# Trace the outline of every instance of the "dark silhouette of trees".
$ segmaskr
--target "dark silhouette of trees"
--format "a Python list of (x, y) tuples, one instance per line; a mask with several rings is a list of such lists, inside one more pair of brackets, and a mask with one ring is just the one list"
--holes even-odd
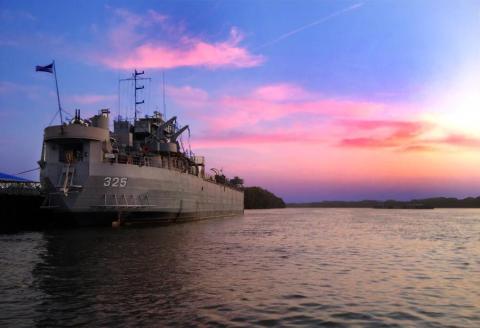
[(279, 208), (283, 208), (286, 206), (283, 200), (267, 190), (263, 189), (259, 187), (245, 187), (244, 190), (244, 201), (245, 209), (256, 209)]

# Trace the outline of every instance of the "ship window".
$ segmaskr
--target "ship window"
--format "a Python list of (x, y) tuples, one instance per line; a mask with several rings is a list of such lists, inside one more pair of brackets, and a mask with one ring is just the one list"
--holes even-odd
[(83, 144), (78, 142), (74, 143), (67, 143), (59, 145), (59, 161), (62, 162), (75, 162), (82, 161), (83, 159)]

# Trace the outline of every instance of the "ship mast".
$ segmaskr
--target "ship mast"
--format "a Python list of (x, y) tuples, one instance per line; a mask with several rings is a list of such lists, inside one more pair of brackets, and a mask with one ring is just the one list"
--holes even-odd
[(133, 76), (134, 82), (134, 102), (135, 100), (134, 107), (134, 124), (136, 123), (137, 117), (137, 105), (144, 104), (144, 100), (140, 101), (137, 101), (137, 90), (139, 90), (144, 89), (144, 85), (140, 86), (137, 86), (137, 76), (145, 74), (144, 73), (144, 71), (139, 72), (135, 69)]
[(134, 83), (134, 120), (133, 125), (137, 120), (137, 115), (139, 111), (137, 108), (137, 106), (145, 103), (145, 99), (140, 101), (138, 99), (139, 94), (138, 90), (142, 90), (146, 87), (143, 85), (139, 86), (137, 81), (142, 81), (146, 80), (151, 81), (151, 78), (146, 78), (138, 77), (139, 75), (143, 75), (144, 71), (138, 72), (140, 71), (135, 70), (131, 78), (121, 79), (119, 79), (119, 85), (118, 87), (119, 97), (118, 101), (119, 111), (120, 114), (120, 108), (121, 104), (120, 97), (120, 86), (122, 82), (131, 81), (135, 82)]
[(163, 88), (163, 113), (165, 120), (167, 116), (166, 115), (166, 107), (165, 90), (165, 73), (163, 72), (162, 71)]

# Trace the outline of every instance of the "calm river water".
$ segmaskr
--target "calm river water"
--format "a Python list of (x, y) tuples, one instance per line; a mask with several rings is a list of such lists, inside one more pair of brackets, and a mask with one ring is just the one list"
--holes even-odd
[(168, 226), (68, 230), (0, 235), (0, 326), (22, 327), (45, 326), (163, 326), (167, 325), (236, 326), (447, 326), (480, 327), (480, 210), (437, 209), (430, 210), (320, 209), (248, 210), (244, 216)]

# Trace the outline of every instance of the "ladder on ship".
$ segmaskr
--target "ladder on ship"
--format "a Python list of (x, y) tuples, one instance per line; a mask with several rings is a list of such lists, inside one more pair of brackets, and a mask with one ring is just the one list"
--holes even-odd
[(61, 191), (66, 194), (67, 194), (70, 188), (73, 184), (73, 179), (75, 171), (75, 167), (71, 167), (70, 163), (69, 163), (63, 167), (61, 175), (59, 176), (59, 180), (56, 186), (60, 189), (58, 190)]

